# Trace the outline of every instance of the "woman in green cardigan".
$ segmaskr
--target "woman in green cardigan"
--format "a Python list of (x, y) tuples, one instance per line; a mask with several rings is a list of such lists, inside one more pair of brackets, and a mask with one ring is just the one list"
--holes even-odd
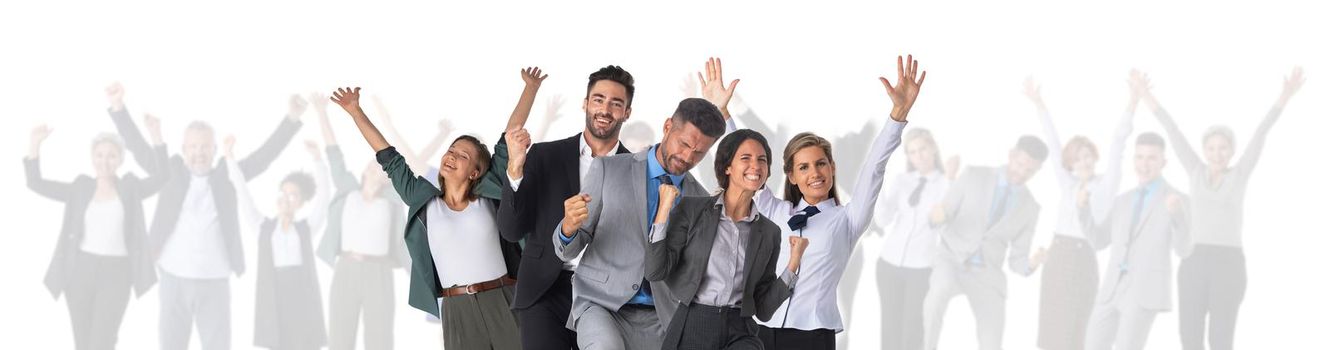
[[(516, 318), (509, 309), (521, 250), (517, 244), (505, 242), (500, 237), (496, 220), (496, 202), (483, 188), (490, 169), (506, 167), (506, 150), (498, 147), (499, 159), (493, 159), (487, 147), (473, 136), (460, 136), (453, 141), (440, 161), (437, 187), (412, 171), (401, 154), (387, 142), (359, 105), (359, 88), (339, 88), (330, 99), (349, 113), (364, 137), (376, 153), (376, 158), (387, 173), (397, 193), (408, 207), (404, 239), (412, 259), (408, 304), (443, 319), (445, 348), (468, 348), (520, 349)], [(521, 142), (529, 142), (527, 133), (522, 129), (540, 83), (545, 78), (537, 68), (522, 70), (526, 87), (507, 128)], [(435, 300), (443, 297), (442, 308)], [(499, 145), (506, 144), (502, 136)]]

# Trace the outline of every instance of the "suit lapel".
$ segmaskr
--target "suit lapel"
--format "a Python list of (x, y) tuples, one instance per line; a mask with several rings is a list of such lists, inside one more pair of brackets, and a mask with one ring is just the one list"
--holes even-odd
[(646, 176), (647, 172), (647, 153), (650, 150), (634, 154), (630, 173), (632, 177), (629, 181), (633, 193), (634, 203), (641, 205), (641, 209), (636, 215), (641, 219), (637, 228), (638, 236), (644, 238), (643, 230), (645, 231), (648, 223), (646, 210), (647, 204), (646, 188), (647, 184)]
[(565, 158), (561, 163), (563, 167), (563, 171), (572, 193), (580, 193), (581, 188), (580, 167), (580, 145), (579, 138), (583, 134), (579, 133), (568, 139), (565, 139), (560, 148)]
[(765, 246), (768, 244), (775, 244), (779, 242), (768, 243), (766, 239), (768, 235), (764, 229), (764, 225), (759, 224), (763, 217), (760, 213), (750, 226), (751, 230), (746, 249), (744, 281), (739, 281), (745, 288), (745, 295), (754, 295), (756, 291), (754, 288), (755, 284), (763, 272), (773, 268), (769, 266), (757, 266), (758, 256), (765, 256), (768, 251), (772, 248)]
[(696, 243), (689, 242), (690, 245), (695, 244), (700, 244), (703, 254), (697, 257), (703, 259), (702, 270), (700, 272), (698, 281), (700, 286), (701, 277), (705, 275), (709, 264), (709, 258), (714, 248), (714, 243), (717, 237), (718, 231), (718, 225), (709, 223), (719, 223), (723, 214), (720, 208), (714, 205), (714, 200), (707, 203), (708, 208), (702, 212), (702, 216), (694, 223), (699, 223), (704, 226), (701, 228), (700, 235), (697, 239)]
[(1141, 209), (1140, 217), (1138, 222), (1132, 223), (1136, 229), (1130, 233), (1133, 239), (1139, 235), (1146, 225), (1146, 223), (1156, 211), (1156, 207), (1162, 205), (1167, 193), (1171, 192), (1171, 190), (1166, 184), (1162, 184), (1156, 189), (1157, 193), (1152, 193), (1153, 197), (1144, 203)]

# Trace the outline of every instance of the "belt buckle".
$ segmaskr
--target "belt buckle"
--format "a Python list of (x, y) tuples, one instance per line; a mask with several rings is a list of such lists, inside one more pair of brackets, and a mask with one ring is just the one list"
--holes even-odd
[(471, 295), (477, 294), (478, 292), (478, 285), (476, 284), (472, 284), (465, 287), (466, 294)]

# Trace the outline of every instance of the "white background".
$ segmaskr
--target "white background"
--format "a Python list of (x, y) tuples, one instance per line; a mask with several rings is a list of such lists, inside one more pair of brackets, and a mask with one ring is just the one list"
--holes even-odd
[[(894, 81), (895, 55), (913, 52), (930, 75), (911, 117), (911, 126), (932, 128), (945, 154), (960, 154), (965, 164), (998, 165), (1017, 135), (1039, 133), (1033, 108), (1021, 94), (1021, 81), (1030, 74), (1039, 79), (1063, 136), (1086, 134), (1103, 149), (1126, 100), (1126, 72), (1133, 67), (1150, 72), (1157, 95), (1193, 141), (1209, 124), (1229, 124), (1237, 133), (1239, 153), (1279, 92), (1282, 77), (1295, 65), (1305, 66), (1308, 81), (1274, 129), (1247, 194), (1245, 240), (1249, 282), (1236, 337), (1237, 348), (1322, 348), (1330, 287), (1322, 273), (1330, 240), (1323, 222), (1326, 171), (1327, 61), (1325, 12), (1314, 4), (1264, 1), (1235, 4), (1152, 2), (1106, 4), (913, 2), (781, 5), (765, 3), (460, 3), (407, 5), (361, 2), (184, 4), (16, 3), (0, 4), (0, 89), (8, 127), (0, 128), (3, 192), (4, 222), (14, 224), (0, 246), (0, 265), (7, 280), (0, 289), (0, 325), (8, 348), (73, 348), (66, 307), (48, 295), (40, 280), (55, 244), (62, 207), (24, 189), (21, 165), (31, 127), (45, 122), (55, 129), (43, 152), (45, 175), (60, 180), (91, 171), (87, 149), (94, 134), (114, 130), (105, 114), (104, 85), (117, 80), (125, 83), (130, 112), (159, 115), (170, 151), (177, 152), (184, 125), (198, 118), (239, 137), (237, 154), (252, 150), (284, 114), (286, 95), (355, 85), (384, 98), (411, 143), (422, 146), (441, 117), (492, 142), (521, 90), (518, 68), (538, 64), (549, 73), (532, 118), (544, 116), (544, 101), (555, 93), (568, 99), (547, 140), (579, 132), (586, 74), (605, 64), (623, 65), (638, 79), (633, 117), (657, 128), (683, 94), (680, 87), (711, 55), (724, 58), (726, 79), (739, 78), (738, 94), (765, 120), (831, 137), (871, 120), (885, 120), (890, 104), (876, 78), (886, 73)], [(1011, 278), (1005, 346), (1011, 349), (1034, 349), (1039, 278)], [(121, 331), (120, 349), (156, 348), (157, 289), (131, 302)], [(851, 348), (877, 348), (877, 300), (871, 260), (866, 261), (850, 332)], [(270, 211), (278, 177), (307, 163), (301, 139), (318, 139), (317, 123), (310, 113), (300, 136), (266, 174), (250, 184), (262, 209)], [(405, 275), (398, 273), (397, 345), (401, 348), (438, 348), (441, 332), (405, 303)], [(231, 283), (234, 348), (252, 345), (253, 269)], [(974, 348), (973, 322), (962, 298), (950, 307), (941, 345), (950, 349)], [(1058, 193), (1051, 172), (1043, 171), (1031, 185), (1044, 207), (1037, 243), (1048, 241)], [(332, 110), (334, 126), (355, 172), (371, 155), (342, 111)], [(1147, 348), (1178, 349), (1176, 311), (1158, 317)], [(1171, 153), (1166, 178), (1182, 189), (1187, 182)], [(1136, 118), (1136, 131), (1162, 131), (1147, 111)], [(875, 259), (878, 240), (865, 238), (865, 259)], [(253, 266), (254, 236), (246, 235), (246, 251)], [(903, 170), (903, 155), (889, 166), (890, 174)], [(326, 285), (332, 275), (325, 267), (319, 276)], [(141, 171), (129, 161), (121, 171)]]

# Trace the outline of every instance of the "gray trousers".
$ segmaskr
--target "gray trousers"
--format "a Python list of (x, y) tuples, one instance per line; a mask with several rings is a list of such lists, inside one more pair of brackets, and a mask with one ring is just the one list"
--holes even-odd
[[(1091, 314), (1086, 334), (1085, 349), (1090, 350), (1135, 350), (1144, 349), (1152, 323), (1158, 312), (1153, 310), (1147, 310), (1134, 303), (1126, 301), (1120, 297), (1116, 297), (1107, 302), (1096, 303), (1094, 310)], [(1122, 285), (1116, 293), (1120, 295), (1126, 287)]]
[(923, 335), (924, 331), (923, 310), (924, 299), (929, 290), (929, 282), (931, 269), (899, 267), (878, 259), (877, 282), (881, 302), (882, 329), (881, 334), (881, 348), (885, 350), (919, 350), (923, 348)]
[(1246, 280), (1245, 258), (1241, 248), (1198, 244), (1188, 258), (1182, 260), (1178, 270), (1179, 308), (1179, 330), (1183, 350), (1203, 350), (1207, 339), (1211, 350), (1227, 350), (1232, 349), (1239, 308), (1245, 296)]
[(580, 316), (575, 326), (578, 338), (578, 347), (583, 350), (654, 350), (663, 348), (663, 330), (659, 322), (659, 318), (654, 308), (640, 306), (629, 304), (620, 308), (617, 312), (593, 305)]
[(474, 349), (521, 350), (518, 326), (515, 315), (509, 308), (513, 299), (513, 292), (510, 285), (474, 294), (443, 298), (441, 312), (445, 349)]
[(337, 260), (332, 279), (329, 301), (329, 350), (354, 350), (358, 327), (363, 318), (364, 330), (363, 349), (388, 350), (393, 348), (394, 296), (394, 279), (391, 262), (386, 259), (355, 260), (350, 258), (341, 258)]
[(231, 333), (231, 320), (229, 279), (191, 279), (174, 276), (164, 271), (160, 271), (160, 292), (159, 342), (163, 350), (187, 349), (193, 326), (197, 326), (200, 336), (201, 348), (205, 350), (217, 350), (230, 349)]
[(119, 331), (131, 292), (131, 280), (128, 258), (101, 256), (78, 251), (72, 268), (72, 275), (64, 291), (74, 335), (75, 349), (115, 349)]
[(972, 270), (947, 261), (937, 261), (930, 276), (929, 289), (924, 301), (925, 349), (936, 349), (941, 332), (942, 320), (951, 299), (960, 295), (966, 296), (976, 320), (976, 328), (978, 340), (978, 350), (1001, 350), (1005, 317), (1005, 298), (998, 289), (983, 283), (978, 275), (982, 270)]

